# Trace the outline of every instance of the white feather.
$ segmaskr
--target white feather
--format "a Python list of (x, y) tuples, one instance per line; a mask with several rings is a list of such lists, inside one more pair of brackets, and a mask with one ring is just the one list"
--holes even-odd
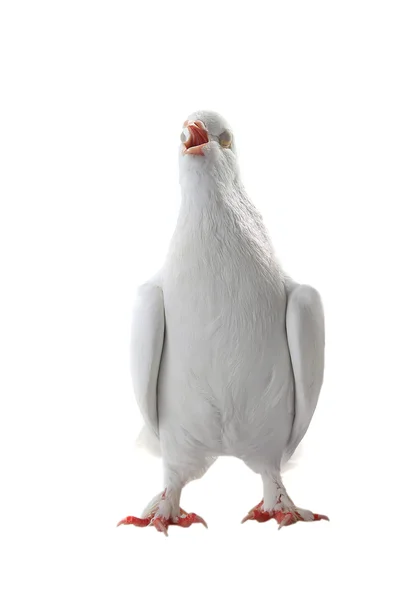
[(157, 386), (158, 374), (164, 339), (164, 331), (165, 327), (164, 316), (163, 293), (155, 279), (141, 286), (138, 290), (133, 313), (131, 343), (131, 372), (135, 396), (146, 425), (154, 436), (158, 437)]
[(155, 434), (152, 429), (151, 429), (145, 425), (142, 428), (137, 438), (136, 442), (136, 446), (141, 449), (144, 449), (152, 455), (157, 457), (161, 457), (161, 450), (159, 438)]
[(288, 343), (291, 357), (295, 383), (295, 416), (289, 441), (285, 453), (285, 459), (289, 458), (293, 453), (304, 436), (309, 426), (317, 404), (323, 381), (324, 367), (324, 347), (325, 343), (324, 326), (324, 314), (321, 300), (317, 291), (310, 286), (302, 285), (291, 285), (288, 289), (288, 303), (286, 320)]
[[(227, 123), (217, 114), (203, 111), (190, 115), (189, 120), (203, 120), (209, 135), (209, 142), (204, 149), (204, 156), (180, 154), (181, 210), (165, 264), (156, 282), (150, 282), (140, 289), (134, 316), (132, 343), (132, 374), (135, 392), (146, 426), (141, 438), (149, 448), (159, 439), (164, 466), (166, 496), (155, 500), (161, 515), (178, 514), (180, 492), (187, 482), (202, 475), (218, 455), (237, 456), (263, 477), (266, 504), (284, 496), (280, 475), (281, 465), (291, 456), (307, 429), (317, 402), (323, 375), (323, 312), (318, 293), (311, 288), (294, 284), (281, 269), (261, 217), (247, 196), (239, 176), (233, 135)], [(232, 137), (231, 149), (223, 148), (217, 140), (225, 130)]]

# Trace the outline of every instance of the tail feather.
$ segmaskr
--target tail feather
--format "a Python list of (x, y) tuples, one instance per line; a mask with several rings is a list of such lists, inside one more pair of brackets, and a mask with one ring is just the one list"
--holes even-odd
[(144, 449), (154, 456), (161, 457), (161, 452), (160, 443), (159, 439), (151, 429), (145, 426), (144, 426), (141, 431), (136, 441), (136, 446)]
[(302, 445), (300, 444), (295, 450), (295, 451), (289, 454), (287, 452), (283, 455), (281, 463), (281, 472), (285, 473), (294, 469), (297, 465), (302, 455)]

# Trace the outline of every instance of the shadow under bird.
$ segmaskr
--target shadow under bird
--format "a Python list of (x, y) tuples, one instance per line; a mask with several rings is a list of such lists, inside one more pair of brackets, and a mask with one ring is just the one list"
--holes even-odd
[(157, 275), (139, 288), (133, 317), (131, 366), (134, 390), (145, 424), (141, 437), (151, 447), (157, 446), (162, 456), (164, 475), (163, 491), (150, 502), (140, 518), (130, 516), (117, 523), (145, 527), (150, 525), (166, 534), (170, 525), (189, 526), (194, 523), (206, 523), (200, 516), (180, 509), (181, 491), (189, 481), (200, 478), (219, 456), (236, 456), (263, 479), (263, 499), (243, 520), (269, 521), (273, 517), (281, 527), (301, 521), (317, 521), (328, 517), (295, 506), (281, 479), (281, 469), (300, 443), (310, 424), (322, 386), (324, 366), (324, 315), (320, 296), (314, 288), (296, 283), (282, 269), (276, 257), (262, 218), (248, 197), (240, 178), (232, 129), (219, 114), (208, 111), (198, 111), (184, 122), (179, 151), (179, 164), (182, 199), (178, 220), (164, 265)]

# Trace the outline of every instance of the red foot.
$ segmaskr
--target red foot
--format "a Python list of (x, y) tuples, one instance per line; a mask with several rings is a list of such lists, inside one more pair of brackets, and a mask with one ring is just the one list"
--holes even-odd
[(145, 527), (149, 525), (151, 521), (151, 517), (143, 518), (139, 518), (132, 516), (128, 516), (125, 518), (118, 522), (117, 527), (121, 525), (134, 525), (138, 527)]
[(187, 513), (182, 509), (180, 509), (180, 516), (175, 519), (160, 517), (162, 516), (156, 517), (154, 512), (146, 518), (138, 518), (131, 516), (129, 516), (119, 522), (116, 526), (125, 525), (133, 525), (140, 527), (154, 526), (157, 530), (168, 536), (168, 528), (170, 525), (174, 525), (186, 528), (195, 523), (201, 523), (207, 528), (206, 522), (199, 516), (194, 513)]
[(279, 529), (284, 526), (288, 526), (300, 521), (310, 521), (329, 520), (328, 516), (313, 513), (297, 508), (282, 508), (277, 510), (265, 511), (262, 509), (263, 501), (262, 501), (255, 507), (254, 507), (242, 521), (243, 523), (249, 520), (255, 520), (259, 522), (265, 522), (271, 519), (275, 519), (279, 525)]

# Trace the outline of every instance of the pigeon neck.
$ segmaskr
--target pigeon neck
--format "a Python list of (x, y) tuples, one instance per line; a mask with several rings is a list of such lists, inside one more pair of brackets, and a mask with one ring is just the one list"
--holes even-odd
[(225, 203), (235, 196), (237, 197), (238, 187), (235, 182), (216, 182), (212, 180), (202, 179), (204, 180), (192, 181), (182, 185), (182, 198), (180, 212), (180, 216), (186, 220), (189, 218), (194, 222), (204, 219), (207, 215), (211, 215), (223, 209)]

